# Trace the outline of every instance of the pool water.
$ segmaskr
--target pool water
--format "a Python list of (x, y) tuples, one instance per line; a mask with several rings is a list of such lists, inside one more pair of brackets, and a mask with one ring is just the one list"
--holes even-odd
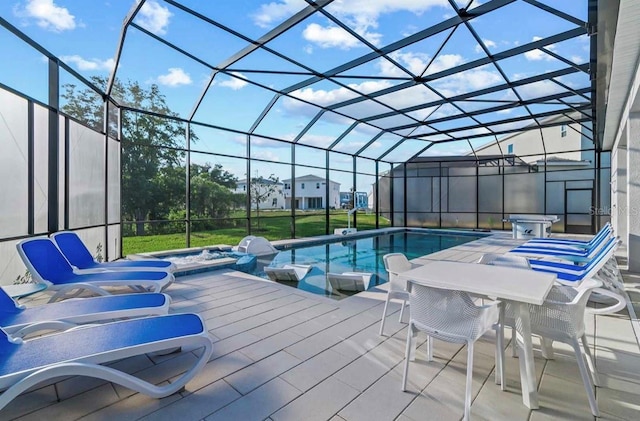
[(473, 235), (456, 235), (428, 233), (421, 233), (406, 231), (395, 233), (380, 235), (318, 245), (298, 247), (281, 251), (269, 262), (264, 262), (260, 257), (254, 275), (267, 278), (264, 272), (264, 266), (281, 267), (287, 264), (298, 264), (311, 265), (312, 269), (296, 286), (300, 289), (323, 295), (332, 295), (331, 289), (326, 280), (326, 274), (330, 272), (338, 273), (349, 272), (368, 272), (374, 274), (369, 288), (387, 282), (388, 278), (384, 267), (383, 258), (385, 254), (398, 252), (406, 255), (409, 260), (475, 240), (482, 237)]

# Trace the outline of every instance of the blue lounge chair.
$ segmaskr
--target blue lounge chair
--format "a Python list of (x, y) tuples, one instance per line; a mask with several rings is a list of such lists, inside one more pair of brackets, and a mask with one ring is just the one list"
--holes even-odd
[(27, 268), (31, 273), (34, 280), (48, 284), (48, 289), (55, 292), (50, 302), (66, 297), (68, 293), (75, 291), (74, 297), (85, 291), (90, 291), (99, 295), (111, 295), (103, 288), (111, 286), (127, 286), (138, 292), (159, 292), (173, 282), (174, 276), (168, 272), (154, 271), (126, 271), (79, 274), (75, 273), (72, 267), (54, 244), (51, 239), (44, 237), (36, 237), (23, 240), (17, 244), (17, 250)]
[(610, 231), (609, 234), (601, 235), (587, 247), (577, 247), (569, 245), (559, 245), (557, 244), (549, 245), (537, 243), (533, 244), (526, 243), (511, 250), (511, 253), (533, 256), (548, 256), (552, 257), (561, 256), (574, 256), (580, 258), (585, 258), (590, 259), (597, 254), (600, 249), (608, 240), (612, 238)]
[(605, 238), (613, 235), (613, 229), (610, 223), (606, 223), (592, 239), (588, 241), (568, 239), (552, 238), (536, 238), (531, 240), (524, 244), (525, 246), (540, 247), (538, 246), (551, 247), (574, 247), (584, 249), (592, 248), (595, 242), (597, 242), (600, 238), (605, 237)]
[[(12, 337), (0, 328), (0, 390), (5, 390), (0, 397), (0, 410), (16, 397), (34, 386), (46, 381), (63, 376), (87, 376), (110, 381), (155, 398), (165, 397), (179, 391), (207, 362), (212, 352), (212, 343), (202, 318), (195, 314), (175, 314), (133, 319), (75, 329), (27, 340)], [(187, 371), (180, 377), (166, 384), (154, 385), (132, 375), (102, 364), (147, 353), (163, 351), (181, 347), (205, 347), (193, 367)]]
[(168, 272), (174, 272), (176, 268), (175, 264), (169, 261), (158, 259), (130, 260), (125, 260), (101, 263), (96, 261), (80, 238), (76, 232), (66, 231), (51, 234), (51, 238), (56, 245), (70, 264), (80, 270), (102, 271), (107, 270), (138, 270), (149, 271), (158, 270)]
[(574, 286), (579, 284), (582, 280), (595, 277), (598, 273), (614, 255), (615, 251), (620, 244), (620, 240), (611, 237), (592, 259), (588, 260), (584, 265), (578, 265), (574, 263), (564, 263), (539, 259), (528, 259), (533, 270), (557, 274), (557, 282), (566, 285)]
[(26, 308), (15, 301), (0, 287), (0, 325), (6, 332), (14, 337), (22, 337), (30, 333), (45, 330), (66, 330), (82, 324), (106, 321), (118, 318), (124, 318), (167, 314), (171, 300), (168, 295), (155, 293), (128, 294), (88, 298), (67, 301)]

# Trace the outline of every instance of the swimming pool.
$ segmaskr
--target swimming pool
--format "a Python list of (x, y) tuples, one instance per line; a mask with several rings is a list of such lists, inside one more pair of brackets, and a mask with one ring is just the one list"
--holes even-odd
[(309, 292), (340, 298), (345, 295), (343, 290), (340, 295), (332, 294), (332, 289), (327, 280), (326, 273), (361, 272), (367, 272), (373, 274), (369, 288), (384, 283), (388, 281), (387, 274), (384, 268), (383, 259), (384, 254), (397, 252), (405, 254), (408, 259), (412, 259), (472, 241), (483, 237), (484, 235), (437, 233), (433, 232), (402, 231), (366, 237), (356, 238), (340, 241), (289, 248), (281, 250), (275, 257), (269, 257), (268, 262), (258, 257), (258, 264), (253, 274), (265, 278), (264, 266), (282, 267), (288, 264), (311, 265), (311, 271), (298, 282), (282, 282)]

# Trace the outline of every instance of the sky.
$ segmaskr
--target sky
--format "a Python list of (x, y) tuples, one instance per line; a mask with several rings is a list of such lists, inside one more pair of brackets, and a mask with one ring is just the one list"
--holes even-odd
[[(217, 74), (194, 115), (194, 120), (247, 132), (274, 97), (272, 89), (283, 89), (310, 78), (295, 72), (327, 71), (456, 15), (448, 0), (335, 0), (325, 9), (362, 38), (355, 38), (327, 17), (316, 12), (267, 44), (272, 51), (293, 58), (297, 64), (260, 49), (230, 65), (227, 74)], [(184, 117), (190, 116), (198, 99), (210, 81), (211, 69), (155, 40), (152, 35), (160, 37), (215, 67), (251, 44), (245, 38), (258, 39), (309, 5), (302, 0), (227, 0), (211, 1), (183, 0), (179, 3), (238, 33), (234, 36), (162, 0), (147, 0), (142, 7), (127, 35), (116, 75), (122, 80), (136, 80), (144, 86), (158, 85), (172, 110)], [(262, 176), (274, 172), (282, 179), (289, 178), (286, 164), (291, 161), (289, 145), (266, 138), (271, 137), (292, 141), (320, 110), (316, 105), (329, 106), (357, 97), (357, 93), (373, 93), (409, 80), (412, 75), (429, 75), (487, 56), (467, 27), (461, 26), (453, 31), (448, 30), (391, 53), (392, 60), (375, 59), (340, 73), (343, 87), (326, 79), (292, 91), (290, 97), (280, 97), (254, 131), (252, 157), (274, 161), (253, 166)], [(6, 0), (0, 3), (0, 16), (86, 77), (109, 74), (115, 66), (114, 58), (124, 19), (136, 2), (132, 0)], [(582, 36), (545, 46), (552, 55), (537, 49), (500, 61), (501, 67), (483, 66), (436, 80), (432, 85), (440, 94), (449, 97), (505, 83), (502, 73), (512, 81), (568, 67), (553, 55), (558, 54), (579, 65), (589, 60), (589, 37)], [(576, 24), (548, 13), (525, 2), (518, 1), (473, 20), (473, 28), (491, 55), (543, 38), (576, 28)], [(300, 145), (328, 147), (358, 119), (437, 100), (438, 95), (420, 84), (397, 92), (338, 108), (339, 113), (325, 112), (299, 140)], [(0, 27), (0, 48), (8, 59), (0, 68), (0, 82), (46, 103), (47, 97), (47, 64), (41, 55)], [(334, 149), (352, 154), (366, 146), (383, 129), (454, 115), (461, 112), (450, 104), (437, 108), (417, 109), (404, 116), (383, 117), (354, 127)], [(444, 140), (442, 135), (429, 135), (432, 130), (424, 127), (380, 136), (360, 153), (364, 157), (376, 159), (406, 134), (425, 134), (424, 140), (407, 140), (383, 158), (400, 163), (425, 147), (425, 140)], [(199, 151), (245, 155), (246, 135), (197, 127)], [(431, 146), (424, 156), (467, 154), (474, 148), (493, 139), (483, 138)], [(580, 20), (587, 20), (587, 0), (540, 1)], [(561, 91), (560, 85), (547, 81), (517, 87), (517, 92), (524, 100)], [(220, 162), (244, 179), (242, 160), (195, 153), (195, 162)], [(324, 167), (324, 154), (310, 148), (299, 147), (295, 162)], [(478, 116), (482, 124), (527, 114), (523, 106)], [(511, 89), (476, 98), (484, 101), (483, 108), (518, 99)], [(561, 83), (574, 88), (588, 87), (588, 75), (583, 73), (558, 77)], [(330, 165), (333, 169), (351, 171), (353, 161), (343, 154), (331, 154)], [(433, 124), (437, 130), (449, 130), (475, 124), (470, 118)], [(373, 162), (363, 159), (357, 162), (358, 171), (374, 173)], [(330, 178), (350, 186), (351, 177), (334, 171)], [(359, 177), (357, 190), (367, 190), (374, 177)], [(477, 109), (479, 102), (461, 101), (456, 104), (466, 111)], [(539, 104), (531, 107), (535, 113), (556, 109), (557, 105)], [(60, 84), (79, 83), (63, 71)], [(468, 8), (472, 9), (488, 2), (475, 0)], [(482, 129), (473, 129), (468, 135), (483, 134)], [(458, 0), (458, 7), (467, 6), (468, 0)], [(306, 171), (324, 176), (322, 169)], [(273, 74), (269, 71), (287, 71), (288, 75)]]

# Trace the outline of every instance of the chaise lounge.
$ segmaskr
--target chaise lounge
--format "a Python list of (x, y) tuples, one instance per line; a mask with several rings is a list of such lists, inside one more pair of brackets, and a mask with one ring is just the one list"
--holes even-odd
[(174, 276), (168, 272), (158, 271), (126, 271), (79, 274), (75, 272), (73, 268), (54, 244), (51, 239), (44, 237), (37, 237), (23, 240), (17, 244), (17, 250), (24, 263), (36, 281), (46, 283), (49, 290), (55, 292), (50, 302), (69, 297), (69, 293), (76, 291), (72, 296), (76, 296), (86, 291), (99, 295), (111, 295), (104, 287), (118, 287), (127, 286), (138, 292), (159, 292), (165, 288), (174, 281)]

